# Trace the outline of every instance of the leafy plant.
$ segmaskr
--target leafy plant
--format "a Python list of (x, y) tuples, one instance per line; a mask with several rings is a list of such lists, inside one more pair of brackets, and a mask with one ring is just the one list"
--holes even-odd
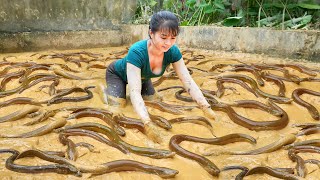
[(137, 11), (135, 19), (135, 23), (148, 23), (148, 21), (155, 9), (159, 9), (159, 5), (163, 5), (160, 9), (168, 10), (176, 14), (180, 18), (181, 26), (210, 25), (234, 26), (265, 27), (271, 27), (277, 29), (296, 29), (300, 28), (311, 29), (320, 29), (320, 0), (138, 0), (139, 5)]

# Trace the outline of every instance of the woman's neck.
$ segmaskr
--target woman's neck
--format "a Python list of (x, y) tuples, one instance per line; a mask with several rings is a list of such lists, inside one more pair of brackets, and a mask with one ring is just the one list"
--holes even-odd
[(164, 53), (159, 50), (155, 45), (156, 44), (154, 44), (152, 39), (149, 39), (147, 42), (149, 53), (150, 53), (155, 56), (160, 56), (164, 54)]

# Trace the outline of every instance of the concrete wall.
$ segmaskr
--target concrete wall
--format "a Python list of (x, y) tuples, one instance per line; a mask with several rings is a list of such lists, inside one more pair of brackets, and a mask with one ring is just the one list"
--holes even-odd
[(134, 15), (137, 4), (137, 0), (0, 0), (0, 32), (5, 32), (9, 33), (16, 32), (52, 31), (65, 31), (88, 30), (97, 30), (112, 29), (114, 25), (128, 22)]
[[(230, 51), (237, 51), (249, 53), (263, 53), (271, 56), (288, 58), (303, 59), (320, 62), (320, 31), (287, 31), (253, 28), (239, 28), (217, 27), (182, 27), (177, 43), (180, 46), (215, 50)], [(139, 40), (148, 38), (148, 25), (119, 25), (110, 30), (96, 31), (75, 31), (53, 32), (42, 32), (6, 33), (0, 33), (0, 53), (8, 52), (36, 51), (50, 49), (64, 49), (91, 48), (130, 45)]]
[[(0, 0), (0, 53), (9, 52), (35, 51), (53, 49), (97, 48), (98, 47), (130, 45), (137, 41), (148, 37), (148, 25), (124, 25), (133, 17), (137, 4), (137, 0), (30, 0)], [(272, 56), (295, 58), (302, 58), (314, 61), (320, 61), (320, 31), (293, 31), (287, 30), (283, 31), (259, 28), (238, 28), (203, 26), (197, 26), (195, 27), (181, 27), (181, 33), (178, 38), (178, 45), (194, 48), (198, 48), (227, 51), (238, 51), (250, 53), (263, 53)]]
[[(178, 37), (177, 43), (179, 46), (183, 46), (193, 48), (227, 51), (238, 51), (248, 53), (263, 53), (269, 55), (269, 56), (299, 59), (303, 58), (308, 60), (320, 62), (320, 31), (280, 30), (276, 30), (260, 28), (236, 28), (224, 27), (202, 26), (196, 26), (194, 27), (181, 27), (181, 32)], [(143, 39), (148, 38), (148, 27), (141, 25), (139, 26), (128, 26), (126, 31), (129, 32), (130, 36), (126, 35), (124, 37), (124, 42), (132, 43), (139, 39)]]

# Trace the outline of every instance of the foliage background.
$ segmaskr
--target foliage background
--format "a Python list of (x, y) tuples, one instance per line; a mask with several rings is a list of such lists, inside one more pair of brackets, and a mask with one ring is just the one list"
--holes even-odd
[(176, 14), (179, 18), (182, 26), (209, 25), (240, 27), (269, 27), (275, 29), (309, 29), (320, 30), (320, 0), (138, 0), (138, 7), (134, 18), (133, 23), (138, 24), (148, 24), (149, 20), (153, 13), (162, 10), (168, 10)]

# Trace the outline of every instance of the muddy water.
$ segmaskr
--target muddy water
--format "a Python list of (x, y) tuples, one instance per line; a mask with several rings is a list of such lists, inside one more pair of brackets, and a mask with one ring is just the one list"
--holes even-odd
[[(220, 152), (227, 150), (249, 150), (269, 144), (286, 135), (299, 132), (299, 128), (293, 128), (291, 124), (310, 123), (316, 123), (305, 108), (293, 102), (292, 104), (279, 104), (288, 114), (290, 121), (285, 129), (255, 132), (234, 123), (224, 112), (216, 111), (217, 118), (210, 121), (213, 127), (214, 135), (218, 137), (232, 133), (242, 133), (250, 135), (257, 139), (257, 144), (253, 145), (243, 142), (239, 142), (221, 146), (189, 142), (182, 142), (181, 146), (190, 151), (200, 154), (210, 151)], [(86, 148), (78, 147), (79, 156), (77, 163), (88, 165), (100, 164), (115, 160), (128, 159), (139, 161), (144, 163), (176, 169), (180, 173), (173, 179), (233, 179), (241, 171), (235, 170), (225, 171), (220, 173), (219, 177), (213, 177), (209, 174), (196, 162), (177, 155), (171, 159), (154, 159), (137, 155), (133, 153), (126, 155), (116, 149), (87, 137), (74, 136), (70, 137), (75, 143), (82, 142), (87, 142), (95, 146), (95, 152), (91, 152)], [(80, 102), (66, 102), (49, 106), (43, 105), (40, 110), (50, 110), (65, 107), (85, 106), (99, 108), (105, 108), (116, 113), (122, 113), (127, 116), (137, 118), (128, 99), (127, 106), (121, 109), (108, 106), (102, 101), (101, 92), (98, 87), (105, 84), (105, 70), (94, 68), (87, 69), (88, 63), (81, 63), (81, 68), (71, 62), (66, 62), (60, 58), (51, 58), (37, 59), (42, 55), (58, 53), (77, 52), (82, 50), (73, 50), (71, 51), (51, 51), (32, 53), (1, 54), (0, 59), (6, 57), (7, 61), (18, 62), (32, 61), (38, 63), (60, 63), (68, 65), (70, 68), (82, 72), (72, 74), (83, 77), (93, 77), (89, 80), (78, 80), (62, 79), (56, 89), (70, 88), (77, 86), (82, 88), (93, 85), (97, 87), (92, 90), (94, 95), (92, 99)], [(274, 152), (257, 155), (219, 155), (215, 155), (207, 157), (220, 168), (230, 165), (241, 165), (250, 168), (263, 165), (272, 167), (293, 168), (297, 164), (288, 158), (287, 150), (281, 149)], [(205, 127), (197, 124), (184, 123), (180, 124), (173, 124), (173, 128), (168, 131), (163, 130), (164, 138), (163, 144), (155, 144), (139, 131), (132, 129), (126, 129), (126, 135), (123, 140), (133, 145), (154, 148), (169, 149), (169, 139), (176, 134), (184, 134), (206, 138), (213, 138), (212, 133)], [(198, 61), (191, 61), (187, 66), (208, 70), (216, 64), (239, 64), (234, 58), (246, 63), (283, 63), (293, 60), (272, 58), (262, 55), (256, 55), (240, 53), (229, 53), (200, 50), (194, 50), (195, 55), (204, 55), (205, 59)], [(0, 149), (10, 148), (22, 151), (34, 148), (47, 151), (65, 151), (66, 147), (61, 144), (58, 139), (58, 134), (52, 132), (43, 136), (28, 138), (0, 138)], [(33, 119), (27, 117), (19, 120), (0, 124), (0, 135), (11, 134), (18, 134), (30, 131), (60, 118), (67, 118), (70, 111), (63, 111), (46, 121), (33, 126), (23, 126)], [(62, 175), (53, 173), (35, 174), (26, 174), (10, 171), (5, 168), (5, 161), (11, 154), (0, 154), (0, 179), (80, 179), (72, 175)], [(214, 71), (209, 74), (195, 69), (192, 76), (197, 84), (204, 89), (217, 91), (216, 80), (209, 77), (226, 74), (234, 74), (235, 72), (224, 72)], [(26, 90), (22, 93), (0, 98), (0, 102), (17, 97), (29, 97), (39, 101), (51, 99), (47, 87), (39, 91), (39, 86), (52, 84), (49, 82), (43, 82)], [(225, 94), (219, 100), (231, 102), (237, 100), (248, 99), (266, 102), (264, 98), (258, 98), (238, 85), (226, 82), (226, 86), (233, 87), (237, 91), (226, 90)], [(94, 177), (94, 179), (162, 179), (158, 176), (139, 172), (121, 172), (119, 173), (110, 173)], [(260, 110), (245, 108), (236, 108), (237, 112), (244, 116), (257, 121), (268, 120), (275, 120), (276, 117)], [(110, 59), (98, 62), (93, 61), (89, 64), (98, 64), (107, 66), (115, 56), (112, 52), (123, 51), (125, 47), (116, 48), (88, 49), (84, 51), (95, 53), (102, 53), (104, 58), (109, 57)], [(307, 88), (320, 92), (320, 82), (303, 82), (299, 85), (289, 82), (285, 82), (286, 88), (286, 97), (290, 97), (293, 90), (297, 88)], [(205, 116), (198, 108), (189, 111), (184, 111), (183, 115), (174, 115), (148, 107), (149, 112), (156, 115), (160, 115), (168, 119), (187, 116)], [(195, 103), (188, 103), (176, 99), (174, 95), (176, 89), (159, 92), (165, 102), (170, 104), (189, 105), (195, 105)], [(0, 108), (0, 117), (4, 116), (31, 105), (12, 105), (7, 107)], [(320, 175), (319, 167), (307, 163), (308, 174), (305, 179), (317, 179)], [(24, 158), (15, 162), (19, 164), (30, 165), (48, 164), (48, 163), (36, 158)], [(95, 122), (105, 124), (101, 119), (91, 117), (74, 120), (68, 120), (67, 125), (85, 122)], [(308, 95), (301, 95), (303, 99), (311, 103), (320, 111), (320, 97)], [(266, 82), (265, 87), (260, 87), (263, 91), (273, 94), (277, 94), (278, 88), (274, 83)], [(181, 84), (178, 80), (166, 80), (155, 89)], [(301, 153), (303, 159), (320, 159), (320, 154)], [(264, 174), (245, 177), (245, 179), (276, 179)], [(319, 139), (319, 134), (298, 137), (296, 141), (300, 141), (312, 139)], [(19, 86), (18, 80), (12, 80), (7, 85), (5, 89), (9, 90)], [(299, 61), (299, 63), (312, 68), (320, 69), (320, 65), (306, 62)], [(308, 76), (288, 67), (290, 73), (303, 77)], [(49, 72), (39, 69), (32, 74)], [(239, 72), (235, 74), (244, 74), (253, 77), (251, 73)], [(203, 64), (197, 65), (200, 61), (213, 60)], [(88, 178), (91, 174), (83, 174), (83, 178)], [(190, 58), (190, 54), (185, 54), (184, 58)], [(220, 70), (226, 70), (232, 68), (228, 66)], [(84, 95), (75, 92), (74, 96)], [(13, 72), (19, 69), (15, 68), (8, 72)], [(92, 58), (84, 55), (85, 58), (92, 59)], [(1, 71), (7, 66), (2, 66)], [(319, 72), (316, 78), (320, 78)], [(50, 69), (49, 73), (54, 74)]]

